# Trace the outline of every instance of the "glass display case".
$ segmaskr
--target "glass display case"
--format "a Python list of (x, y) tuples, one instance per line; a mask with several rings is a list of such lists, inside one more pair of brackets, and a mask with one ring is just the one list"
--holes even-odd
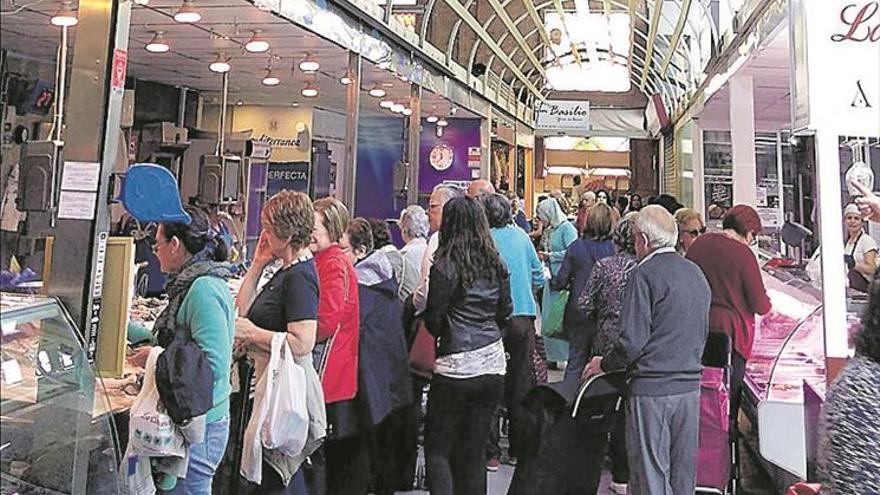
[(118, 472), (120, 457), (117, 438), (110, 415), (103, 413), (109, 409), (109, 401), (92, 365), (86, 359), (81, 338), (68, 314), (55, 299), (5, 294), (0, 295), (0, 320), (2, 324), (0, 390), (0, 494), (117, 493), (122, 492), (122, 481)]
[[(805, 389), (824, 401), (827, 379), (822, 294), (795, 271), (765, 266), (762, 269), (764, 284), (773, 307), (767, 315), (756, 319), (755, 335), (752, 354), (746, 367), (743, 408), (757, 433), (757, 442), (761, 456), (782, 472), (781, 476), (791, 482), (807, 478), (808, 445), (813, 445), (815, 432), (806, 427), (804, 400)], [(859, 318), (855, 312), (847, 315), (847, 324), (851, 335), (859, 328)]]

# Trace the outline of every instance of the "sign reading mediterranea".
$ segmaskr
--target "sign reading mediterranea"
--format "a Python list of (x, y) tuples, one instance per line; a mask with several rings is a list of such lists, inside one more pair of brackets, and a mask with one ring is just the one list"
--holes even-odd
[(540, 135), (551, 135), (562, 134), (574, 136), (588, 136), (590, 129), (590, 106), (588, 101), (554, 100), (547, 100), (538, 105), (536, 119), (536, 133)]

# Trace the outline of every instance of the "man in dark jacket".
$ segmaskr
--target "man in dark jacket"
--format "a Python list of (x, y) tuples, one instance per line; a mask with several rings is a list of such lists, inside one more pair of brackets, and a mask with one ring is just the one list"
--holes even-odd
[(612, 351), (591, 361), (584, 373), (587, 377), (600, 372), (626, 368), (630, 382), (626, 410), (627, 419), (626, 432), (630, 470), (629, 493), (636, 495), (665, 493), (694, 494), (699, 426), (699, 397), (702, 353), (707, 336), (710, 289), (700, 268), (676, 254), (677, 228), (673, 216), (661, 206), (653, 205), (642, 209), (635, 221), (633, 230), (637, 255), (640, 261), (626, 290), (621, 319), (624, 332)]

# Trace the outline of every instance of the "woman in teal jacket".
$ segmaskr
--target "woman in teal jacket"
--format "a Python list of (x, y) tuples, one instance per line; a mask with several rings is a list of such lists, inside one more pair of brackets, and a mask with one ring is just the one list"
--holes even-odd
[[(577, 229), (566, 217), (558, 202), (551, 197), (540, 202), (537, 209), (537, 218), (544, 226), (544, 233), (539, 253), (541, 260), (548, 264), (552, 276), (556, 275), (560, 268), (567, 249), (578, 237)], [(547, 337), (542, 327), (547, 355), (548, 362), (565, 362), (568, 358), (569, 350), (567, 341), (557, 338)], [(550, 311), (561, 294), (550, 288), (550, 284), (545, 284), (542, 301), (542, 320), (546, 321)]]
[[(211, 366), (213, 374), (213, 406), (206, 414), (206, 430), (203, 442), (190, 445), (188, 463), (184, 484), (185, 492), (190, 495), (209, 495), (214, 474), (224, 454), (229, 434), (229, 412), (230, 376), (235, 318), (233, 300), (225, 279), (230, 276), (226, 246), (210, 228), (207, 213), (193, 207), (184, 207), (192, 219), (189, 224), (177, 223), (164, 223), (159, 225), (153, 250), (159, 260), (162, 272), (168, 274), (166, 289), (169, 300), (168, 306), (157, 319), (153, 331), (160, 343), (171, 338), (175, 332), (188, 328), (194, 340), (204, 353)], [(150, 349), (148, 345), (129, 358), (133, 363), (142, 365)], [(176, 484), (175, 480), (165, 477), (160, 482), (159, 488), (164, 491), (172, 490)]]

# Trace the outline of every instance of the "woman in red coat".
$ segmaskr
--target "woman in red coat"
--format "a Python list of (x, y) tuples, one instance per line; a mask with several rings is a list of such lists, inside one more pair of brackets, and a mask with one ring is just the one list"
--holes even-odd
[(731, 387), (731, 420), (735, 424), (741, 400), (742, 385), (747, 361), (750, 357), (754, 338), (755, 315), (765, 315), (771, 310), (771, 303), (765, 289), (757, 258), (748, 246), (756, 242), (756, 237), (762, 230), (762, 224), (757, 212), (748, 205), (736, 205), (727, 212), (723, 220), (721, 233), (710, 233), (699, 236), (688, 249), (687, 257), (701, 268), (710, 286), (712, 294), (709, 318), (709, 330), (728, 334), (732, 339), (733, 345)]
[[(367, 465), (365, 473), (369, 476), (369, 461), (366, 442), (353, 415), (353, 400), (358, 392), (359, 306), (357, 273), (338, 243), (347, 228), (350, 216), (345, 206), (334, 198), (322, 198), (314, 202), (315, 222), (310, 249), (314, 253), (319, 281), (319, 296), (317, 320), (317, 335), (314, 361), (321, 377), (327, 411), (328, 428), (324, 451), (326, 462), (326, 493), (352, 493), (353, 487), (344, 483), (356, 483), (364, 475), (363, 462)], [(325, 493), (321, 488), (310, 487), (310, 493)], [(319, 471), (315, 474), (319, 484), (325, 476)]]

